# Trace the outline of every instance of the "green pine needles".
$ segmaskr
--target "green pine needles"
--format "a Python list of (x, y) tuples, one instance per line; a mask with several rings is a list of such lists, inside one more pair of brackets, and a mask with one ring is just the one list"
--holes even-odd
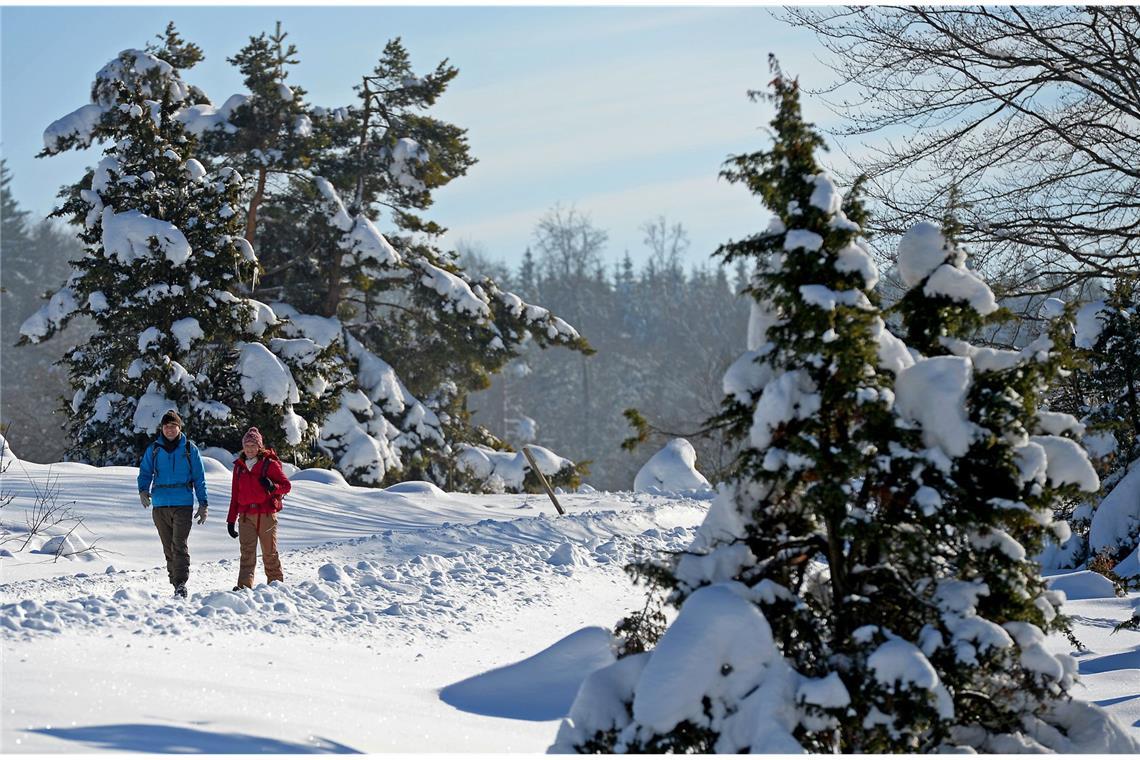
[[(100, 143), (108, 147), (101, 168), (69, 190), (62, 213), (80, 227), (89, 252), (69, 282), (24, 327), (26, 341), (45, 340), (77, 313), (92, 316), (101, 329), (93, 340), (67, 356), (77, 394), (67, 401), (76, 457), (98, 463), (132, 461), (139, 440), (152, 433), (155, 406), (179, 407), (199, 443), (235, 450), (245, 427), (256, 423), (294, 464), (332, 466), (357, 485), (383, 485), (412, 477), (450, 488), (538, 488), (535, 474), (519, 478), (507, 444), (472, 422), (466, 401), (530, 343), (592, 353), (588, 342), (558, 316), (462, 269), (456, 253), (437, 247), (444, 228), (425, 216), (435, 193), (473, 165), (465, 130), (430, 113), (459, 71), (445, 60), (421, 76), (399, 38), (387, 42), (374, 69), (360, 78), (354, 104), (330, 108), (307, 103), (306, 90), (290, 80), (300, 54), (282, 29), (254, 37), (230, 59), (248, 89), (216, 104), (181, 78), (204, 54), (170, 25), (146, 50), (127, 50), (97, 73), (90, 102), (47, 128), (43, 156)], [(550, 455), (546, 475), (563, 485), (575, 484), (586, 466)]]
[[(1057, 501), (1097, 490), (1100, 483), (1076, 437), (1081, 427), (1073, 417), (1043, 409), (1047, 391), (1071, 362), (1069, 312), (1057, 313), (1044, 334), (1020, 352), (976, 347), (967, 341), (980, 324), (1003, 317), (987, 284), (966, 265), (952, 226), (918, 225), (900, 243), (898, 267), (907, 290), (897, 309), (907, 343), (887, 329), (874, 289), (879, 276), (860, 235), (866, 216), (856, 188), (844, 198), (814, 158), (825, 142), (800, 114), (799, 87), (772, 64), (773, 148), (730, 159), (722, 176), (747, 186), (775, 216), (767, 231), (721, 246), (725, 259), (746, 261), (754, 267), (749, 350), (725, 374), (725, 404), (719, 420), (742, 444), (736, 474), (724, 484), (689, 550), (667, 563), (644, 563), (630, 572), (650, 587), (650, 602), (619, 624), (619, 660), (587, 678), (552, 750), (587, 752), (896, 752), (1058, 750), (1097, 747), (1137, 748), (1124, 729), (1094, 707), (1070, 700), (1076, 662), (1047, 652), (1042, 642), (1049, 632), (1067, 630), (1058, 595), (1047, 590), (1033, 559), (1048, 538), (1066, 539), (1067, 526), (1052, 519)], [(667, 628), (656, 598), (679, 610)]]

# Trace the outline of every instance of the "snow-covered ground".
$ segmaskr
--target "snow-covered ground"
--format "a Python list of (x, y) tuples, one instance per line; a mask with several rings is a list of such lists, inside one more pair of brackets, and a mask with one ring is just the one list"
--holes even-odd
[(569, 514), (559, 518), (545, 496), (446, 494), (426, 484), (405, 484), (386, 491), (323, 483), (319, 473), (300, 474), (281, 514), (280, 540), (286, 583), (239, 594), (230, 591), (237, 577), (237, 545), (224, 530), (230, 473), (210, 466), (211, 517), (190, 533), (192, 565), (188, 600), (172, 598), (152, 520), (137, 500), (134, 468), (15, 462), (4, 476), (1, 490), (17, 497), (0, 515), (8, 529), (20, 528), (37, 492), (50, 488), (83, 519), (74, 548), (93, 543), (97, 551), (61, 558), (35, 552), (48, 538), (39, 536), (21, 552), (22, 538), (2, 544), (12, 556), (0, 556), (0, 622), (4, 635), (0, 747), (4, 752), (173, 751), (239, 752), (544, 751), (586, 671), (611, 660), (607, 636), (599, 629), (641, 604), (641, 594), (620, 568), (641, 553), (684, 549), (708, 507), (705, 501), (644, 494), (566, 494), (559, 499)]
[[(0, 752), (115, 751), (264, 753), (424, 751), (545, 751), (583, 676), (613, 658), (602, 629), (642, 603), (642, 594), (620, 569), (636, 556), (686, 548), (707, 509), (708, 500), (639, 493), (569, 493), (560, 499), (568, 514), (559, 518), (544, 496), (446, 494), (426, 484), (404, 484), (386, 491), (348, 487), (311, 470), (296, 475), (281, 518), (280, 540), (286, 583), (235, 594), (237, 546), (224, 529), (230, 474), (211, 462), (208, 483), (213, 505), (208, 523), (192, 528), (190, 597), (172, 598), (151, 517), (136, 500), (134, 467), (45, 466), (16, 461), (4, 475), (0, 491), (17, 497), (0, 514), (13, 539), (37, 493), (50, 488), (85, 521), (73, 535), (71, 549), (96, 548), (69, 558), (33, 552), (48, 539), (5, 541), (0, 552), (0, 626), (4, 634)], [(1078, 653), (1085, 682), (1077, 694), (1098, 702), (1131, 726), (1140, 726), (1140, 632), (1110, 633), (1113, 625), (1131, 614), (1136, 598), (1105, 598), (1097, 579), (1067, 578), (1073, 596), (1091, 596), (1066, 605), (1086, 650)], [(1052, 646), (1070, 652), (1070, 643), (1058, 636)]]

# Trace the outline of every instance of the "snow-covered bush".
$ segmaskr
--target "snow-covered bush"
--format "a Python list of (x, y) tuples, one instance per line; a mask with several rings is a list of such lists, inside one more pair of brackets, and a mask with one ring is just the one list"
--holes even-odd
[[(540, 482), (523, 453), (507, 450), (500, 450), (484, 445), (461, 444), (457, 447), (456, 468), (462, 473), (464, 490), (513, 493), (526, 492), (537, 493), (543, 490)], [(552, 487), (578, 488), (583, 467), (543, 447), (531, 444), (527, 446), (541, 473)]]
[(696, 468), (696, 453), (691, 443), (683, 438), (675, 438), (669, 442), (646, 462), (636, 475), (634, 482), (634, 490), (642, 492), (678, 492), (707, 491), (711, 489), (709, 482)]

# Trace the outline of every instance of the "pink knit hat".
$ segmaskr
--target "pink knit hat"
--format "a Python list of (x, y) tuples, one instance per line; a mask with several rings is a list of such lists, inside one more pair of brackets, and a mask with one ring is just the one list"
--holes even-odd
[(255, 443), (259, 449), (264, 447), (262, 435), (256, 427), (250, 427), (243, 437), (242, 442), (243, 446), (247, 443)]

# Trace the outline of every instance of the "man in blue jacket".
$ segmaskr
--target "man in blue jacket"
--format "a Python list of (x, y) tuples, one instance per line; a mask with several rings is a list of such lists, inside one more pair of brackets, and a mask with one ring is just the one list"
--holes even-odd
[(204, 472), (200, 452), (182, 433), (183, 422), (177, 411), (169, 410), (161, 419), (161, 434), (145, 450), (139, 465), (138, 488), (143, 508), (151, 508), (153, 502), (152, 516), (163, 546), (170, 583), (174, 586), (175, 595), (185, 598), (189, 569), (188, 537), (191, 529), (194, 495), (200, 507), (195, 515), (199, 524), (205, 523), (208, 512), (208, 503)]

